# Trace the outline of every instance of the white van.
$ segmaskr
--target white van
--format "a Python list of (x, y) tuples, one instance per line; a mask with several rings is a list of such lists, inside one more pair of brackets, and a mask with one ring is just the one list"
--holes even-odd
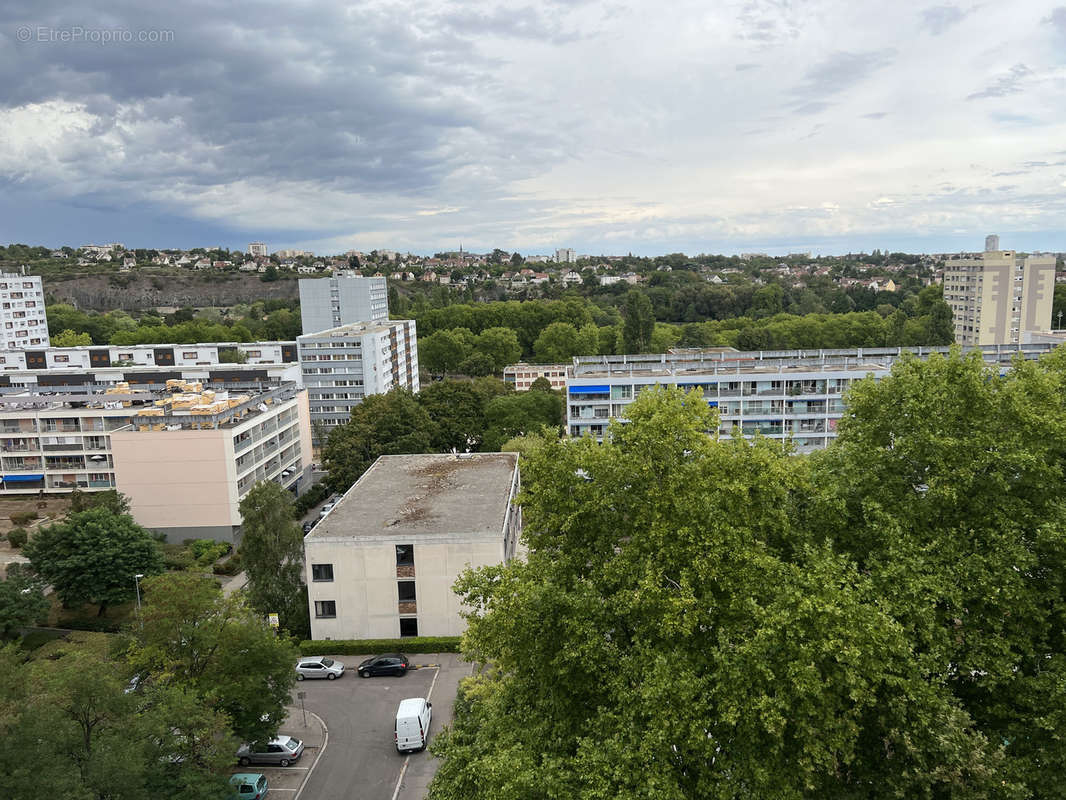
[(424, 698), (408, 698), (401, 701), (396, 715), (394, 732), (397, 751), (402, 753), (417, 750), (424, 750), (428, 743), (428, 736), (432, 713), (432, 705)]

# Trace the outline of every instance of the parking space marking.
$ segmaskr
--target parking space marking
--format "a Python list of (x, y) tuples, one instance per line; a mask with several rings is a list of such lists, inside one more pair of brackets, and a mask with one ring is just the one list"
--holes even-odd
[[(409, 754), (405, 757), (403, 765), (392, 796), (392, 800), (396, 800), (399, 794), (403, 780), (409, 765), (411, 755)], [(430, 700), (434, 686), (440, 674), (439, 668), (433, 678), (426, 696), (427, 703)]]

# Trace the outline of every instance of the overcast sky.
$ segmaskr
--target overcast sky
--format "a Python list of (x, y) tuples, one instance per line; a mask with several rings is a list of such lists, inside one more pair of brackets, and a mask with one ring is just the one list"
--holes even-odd
[(251, 240), (324, 252), (380, 248), (429, 252), (457, 247), (543, 253), (570, 246), (582, 253), (744, 252), (981, 249), (985, 233), (999, 232), (1003, 248), (1066, 250), (1066, 5), (1026, 0), (940, 5), (902, 0), (876, 3), (834, 0), (459, 2), (239, 2), (208, 0), (174, 3), (0, 0), (0, 240), (57, 245), (121, 241), (129, 246), (184, 247), (214, 245), (243, 248)]

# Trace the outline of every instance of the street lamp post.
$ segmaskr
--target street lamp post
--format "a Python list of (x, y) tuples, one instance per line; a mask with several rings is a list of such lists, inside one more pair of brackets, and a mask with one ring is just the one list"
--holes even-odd
[(138, 614), (141, 610), (141, 600), (139, 588), (139, 580), (144, 577), (144, 574), (139, 573), (134, 575), (135, 581), (135, 586)]

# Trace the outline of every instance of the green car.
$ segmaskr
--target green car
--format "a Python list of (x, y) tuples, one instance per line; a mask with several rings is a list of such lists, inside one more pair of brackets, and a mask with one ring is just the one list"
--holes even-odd
[(257, 773), (239, 773), (230, 776), (230, 783), (233, 788), (232, 798), (238, 798), (242, 800), (262, 800), (268, 793), (268, 783), (265, 775)]

